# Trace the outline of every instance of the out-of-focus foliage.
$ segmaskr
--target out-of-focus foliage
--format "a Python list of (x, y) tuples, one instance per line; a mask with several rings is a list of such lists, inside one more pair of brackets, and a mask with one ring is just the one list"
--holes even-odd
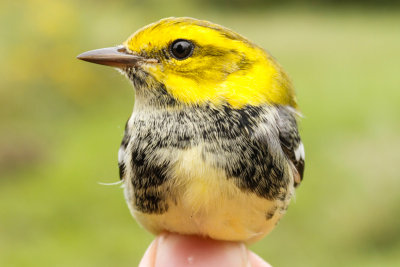
[(400, 183), (398, 167), (400, 160), (400, 54), (400, 11), (370, 10), (359, 7), (341, 8), (288, 5), (282, 7), (267, 5), (251, 9), (220, 9), (211, 4), (179, 0), (171, 1), (78, 1), (25, 0), (21, 1), (1, 1), (0, 7), (0, 157), (0, 266), (135, 266), (153, 237), (139, 227), (130, 216), (119, 187), (99, 185), (98, 182), (114, 182), (118, 180), (117, 153), (125, 122), (131, 112), (134, 95), (130, 83), (113, 69), (77, 61), (74, 56), (84, 51), (118, 44), (140, 27), (166, 16), (190, 16), (213, 21), (236, 30), (270, 51), (291, 75), (298, 92), (299, 103), (304, 115), (301, 126), (307, 157), (305, 179), (282, 222), (271, 234), (251, 248), (275, 266), (400, 266), (400, 232)]
[(220, 7), (243, 8), (253, 8), (271, 6), (276, 6), (299, 5), (307, 5), (311, 6), (314, 5), (318, 6), (335, 7), (337, 6), (342, 7), (350, 6), (357, 7), (365, 7), (365, 6), (382, 8), (393, 7), (398, 7), (400, 4), (399, 0), (287, 0), (283, 1), (269, 0), (197, 0), (197, 2), (206, 2), (213, 6)]

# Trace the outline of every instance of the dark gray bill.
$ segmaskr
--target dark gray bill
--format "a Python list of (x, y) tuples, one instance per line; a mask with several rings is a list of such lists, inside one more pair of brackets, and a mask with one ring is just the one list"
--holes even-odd
[(93, 63), (115, 67), (122, 68), (130, 66), (137, 66), (141, 62), (155, 63), (158, 61), (154, 59), (147, 59), (140, 56), (135, 55), (127, 53), (124, 46), (115, 46), (117, 47), (112, 47), (93, 50), (85, 52), (77, 56), (78, 59), (86, 61)]

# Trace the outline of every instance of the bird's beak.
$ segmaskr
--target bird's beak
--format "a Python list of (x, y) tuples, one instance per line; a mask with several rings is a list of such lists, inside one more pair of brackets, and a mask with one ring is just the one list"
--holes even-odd
[(149, 59), (136, 55), (128, 53), (124, 46), (115, 46), (117, 47), (112, 47), (93, 50), (85, 52), (77, 56), (78, 59), (86, 61), (93, 63), (115, 67), (119, 68), (123, 68), (131, 66), (137, 66), (142, 63), (156, 63), (159, 61), (155, 59)]

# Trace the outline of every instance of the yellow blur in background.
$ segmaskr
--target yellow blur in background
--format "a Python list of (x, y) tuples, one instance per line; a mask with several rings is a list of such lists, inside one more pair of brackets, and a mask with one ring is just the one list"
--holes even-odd
[(235, 30), (271, 52), (290, 74), (297, 90), (300, 108), (305, 115), (300, 127), (306, 150), (306, 167), (305, 178), (285, 217), (271, 234), (251, 248), (274, 266), (400, 266), (400, 178), (400, 8), (386, 0), (384, 5), (370, 1), (348, 4), (324, 4), (323, 0), (304, 3), (294, 0), (281, 4), (258, 0), (208, 1), (133, 1), (24, 0), (0, 2), (0, 266), (136, 266), (153, 237), (140, 227), (131, 217), (124, 201), (121, 187), (98, 184), (118, 181), (117, 154), (125, 123), (131, 112), (134, 100), (133, 87), (117, 71), (76, 60), (76, 55), (85, 51), (119, 44), (140, 27), (167, 16), (188, 16), (212, 21)]

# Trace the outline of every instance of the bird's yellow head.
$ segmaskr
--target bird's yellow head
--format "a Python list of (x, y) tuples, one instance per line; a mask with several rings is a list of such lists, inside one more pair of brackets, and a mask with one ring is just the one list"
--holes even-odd
[[(92, 62), (119, 67), (125, 71), (132, 80), (139, 79), (141, 83), (135, 83), (136, 87), (140, 84), (145, 85), (150, 90), (155, 90), (155, 84), (163, 84), (162, 88), (177, 101), (182, 104), (191, 105), (198, 105), (210, 103), (214, 105), (228, 104), (235, 108), (240, 108), (247, 105), (278, 104), (296, 106), (296, 99), (292, 85), (287, 75), (278, 63), (265, 51), (242, 36), (224, 27), (205, 21), (188, 18), (166, 18), (140, 29), (125, 41), (122, 46), (116, 48), (114, 53), (118, 53), (113, 61), (109, 55), (102, 50), (95, 50), (82, 54), (80, 58)], [(98, 56), (93, 56), (94, 52)]]

